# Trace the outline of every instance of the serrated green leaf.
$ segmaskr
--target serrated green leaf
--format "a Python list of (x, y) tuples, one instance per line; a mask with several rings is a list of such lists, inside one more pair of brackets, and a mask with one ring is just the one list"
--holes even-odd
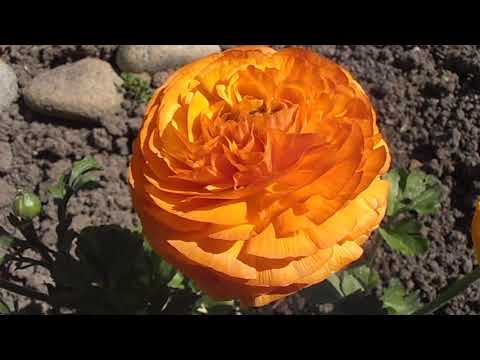
[(69, 186), (73, 188), (75, 183), (81, 175), (85, 174), (91, 171), (99, 170), (103, 169), (92, 156), (88, 156), (76, 162), (73, 164), (69, 179)]
[[(303, 297), (313, 304), (317, 304), (334, 303), (340, 300), (344, 296), (340, 288), (336, 288), (330, 281), (325, 281), (318, 284), (309, 287), (302, 290)], [(339, 281), (338, 277), (336, 277)]]
[[(383, 238), (391, 248), (407, 256), (412, 256), (424, 254), (428, 249), (428, 240), (424, 238), (419, 234), (415, 232), (412, 233), (408, 231), (410, 230), (419, 228), (413, 224), (401, 223), (392, 229), (379, 228), (379, 232)], [(413, 220), (406, 220), (403, 222), (410, 222)]]
[(344, 296), (343, 292), (341, 288), (341, 281), (340, 277), (336, 274), (331, 274), (327, 279), (327, 280), (335, 289), (342, 297)]
[(85, 265), (84, 267), (96, 272), (101, 283), (107, 277), (111, 287), (118, 285), (123, 286), (126, 277), (133, 276), (137, 270), (139, 272), (143, 269), (137, 265), (137, 262), (143, 260), (142, 241), (129, 230), (116, 225), (104, 225), (100, 226), (93, 226), (84, 228), (78, 236), (77, 241), (76, 255), (81, 262)]
[(342, 277), (341, 284), (341, 288), (344, 295), (344, 296), (348, 296), (358, 291), (363, 291), (364, 289), (362, 285), (353, 275), (348, 272), (344, 272)]
[(351, 272), (366, 290), (373, 288), (379, 285), (380, 281), (380, 277), (377, 271), (371, 268), (366, 265), (362, 265), (351, 270)]
[(65, 175), (62, 175), (60, 178), (58, 183), (53, 185), (48, 188), (48, 190), (55, 200), (56, 199), (63, 199), (66, 195), (66, 190)]
[(418, 197), (422, 193), (426, 190), (427, 182), (428, 178), (425, 173), (417, 169), (411, 171), (406, 180), (404, 192), (404, 197), (412, 200)]
[(397, 223), (394, 227), (394, 231), (403, 233), (414, 234), (418, 233), (420, 230), (421, 226), (418, 222), (411, 219), (403, 219)]
[(398, 169), (393, 169), (387, 173), (383, 178), (388, 181), (390, 186), (389, 187), (389, 191), (387, 201), (387, 215), (390, 216), (394, 214), (397, 210), (399, 204), (402, 197), (402, 193), (400, 187), (400, 183), (401, 177), (400, 173)]
[(187, 283), (187, 287), (189, 288), (192, 293), (196, 294), (200, 294), (201, 292), (201, 291), (197, 286), (193, 280), (189, 279), (188, 279), (186, 283)]
[(80, 190), (93, 188), (98, 185), (98, 178), (95, 176), (88, 174), (83, 174), (78, 177), (74, 183), (73, 187), (73, 191), (75, 192)]
[(160, 260), (156, 260), (158, 261), (155, 268), (156, 273), (155, 273), (158, 277), (163, 283), (168, 284), (173, 278), (176, 273), (176, 272), (175, 268), (165, 261), (161, 259), (158, 256), (154, 255)]
[(442, 195), (441, 189), (439, 185), (436, 186), (425, 191), (415, 199), (411, 203), (410, 208), (411, 208), (421, 215), (425, 215), (435, 213), (440, 208), (440, 204)]
[(409, 315), (420, 309), (422, 305), (420, 301), (418, 291), (413, 293), (409, 295), (406, 295), (406, 291), (398, 279), (392, 279), (389, 284), (389, 287), (385, 289), (382, 299), (384, 308), (392, 315)]
[(184, 277), (182, 273), (178, 272), (176, 272), (167, 285), (169, 288), (180, 289), (184, 289), (185, 287), (184, 283), (183, 285), (184, 279)]
[(127, 73), (122, 73), (121, 76), (124, 81), (122, 86), (126, 91), (135, 101), (142, 102), (146, 102), (150, 99), (153, 94), (152, 88), (151, 90), (150, 84), (146, 81), (133, 74)]

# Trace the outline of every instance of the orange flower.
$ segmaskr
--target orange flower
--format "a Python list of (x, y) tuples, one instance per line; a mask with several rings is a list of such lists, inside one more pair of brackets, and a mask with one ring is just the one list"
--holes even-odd
[(476, 209), (474, 215), (471, 227), (472, 239), (473, 239), (477, 262), (480, 262), (480, 198), (479, 198), (476, 205)]
[(215, 299), (239, 299), (245, 306), (261, 306), (322, 281), (361, 257), (362, 246), (385, 215), (388, 183), (379, 177), (388, 170), (390, 162), (388, 150), (376, 124), (376, 115), (365, 92), (346, 70), (308, 50), (291, 47), (278, 51), (262, 46), (244, 46), (208, 56), (181, 68), (156, 92), (147, 109), (142, 129), (135, 142), (129, 176), (134, 205), (141, 219), (146, 237), (156, 252), (197, 283), (199, 287)]

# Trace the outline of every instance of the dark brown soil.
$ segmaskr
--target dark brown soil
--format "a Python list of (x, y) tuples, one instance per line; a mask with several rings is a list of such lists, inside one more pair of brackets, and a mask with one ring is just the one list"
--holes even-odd
[[(379, 116), (380, 126), (388, 140), (395, 166), (418, 167), (439, 177), (446, 191), (441, 212), (424, 218), (424, 233), (431, 241), (431, 247), (424, 256), (409, 258), (396, 254), (384, 246), (377, 254), (375, 264), (385, 284), (390, 277), (399, 277), (408, 289), (420, 289), (422, 301), (431, 301), (439, 291), (460, 276), (472, 270), (474, 263), (471, 239), (468, 233), (475, 197), (480, 194), (480, 50), (477, 46), (307, 46), (347, 67), (371, 95)], [(118, 121), (99, 127), (86, 127), (32, 113), (23, 105), (21, 98), (0, 114), (0, 141), (9, 142), (13, 158), (10, 170), (0, 174), (0, 225), (6, 226), (5, 216), (9, 210), (6, 204), (13, 195), (16, 188), (27, 188), (38, 192), (45, 203), (39, 226), (47, 242), (53, 240), (54, 228), (52, 224), (56, 219), (55, 208), (46, 193), (46, 187), (77, 159), (92, 153), (106, 169), (101, 179), (101, 189), (85, 192), (71, 203), (70, 211), (74, 214), (74, 227), (78, 229), (89, 224), (117, 223), (127, 227), (133, 227), (138, 221), (131, 207), (126, 178), (131, 143), (141, 123), (144, 107), (126, 99)], [(99, 57), (113, 64), (116, 45), (21, 46), (0, 46), (0, 58), (11, 64), (19, 79), (20, 92), (40, 71), (90, 56)], [(438, 313), (453, 314), (480, 314), (480, 287), (475, 285)], [(5, 268), (1, 276), (10, 276), (20, 283), (42, 289), (49, 276), (34, 268), (10, 274)], [(296, 313), (307, 306), (301, 296), (297, 295), (278, 305), (277, 311), (284, 313)], [(25, 299), (0, 291), (0, 296), (17, 309), (25, 308), (30, 302)], [(165, 78), (161, 74), (154, 79)]]

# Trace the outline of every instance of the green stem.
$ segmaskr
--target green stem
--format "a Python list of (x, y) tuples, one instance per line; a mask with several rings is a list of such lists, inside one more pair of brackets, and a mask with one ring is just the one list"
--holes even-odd
[(22, 234), (32, 247), (36, 249), (40, 253), (47, 263), (52, 264), (53, 260), (49, 253), (49, 252), (53, 252), (41, 242), (39, 238), (31, 220), (27, 220), (19, 225), (18, 228)]
[(456, 281), (443, 292), (431, 303), (426, 305), (411, 315), (426, 315), (430, 314), (444, 306), (451, 300), (462, 293), (466, 289), (473, 283), (479, 279), (480, 279), (480, 265), (475, 270)]
[(17, 285), (9, 282), (5, 280), (0, 279), (0, 288), (2, 288), (11, 292), (13, 292), (26, 297), (37, 300), (46, 302), (50, 302), (50, 299), (48, 295)]
[(56, 228), (57, 236), (57, 244), (59, 251), (65, 254), (69, 253), (71, 243), (66, 235), (68, 228), (70, 224), (67, 219), (67, 205), (70, 198), (73, 194), (67, 189), (67, 193), (63, 199), (59, 200), (59, 203), (57, 204), (57, 208), (58, 224)]

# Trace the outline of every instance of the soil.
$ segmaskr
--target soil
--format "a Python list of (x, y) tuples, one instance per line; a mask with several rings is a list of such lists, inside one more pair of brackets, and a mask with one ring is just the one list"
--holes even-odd
[[(426, 255), (408, 258), (393, 252), (386, 247), (380, 248), (374, 261), (385, 286), (391, 277), (398, 277), (408, 290), (419, 289), (422, 301), (432, 301), (441, 289), (472, 269), (475, 263), (472, 243), (468, 231), (473, 212), (474, 200), (480, 193), (480, 46), (357, 46), (313, 45), (308, 47), (348, 68), (370, 95), (377, 111), (380, 126), (390, 146), (394, 166), (417, 167), (440, 178), (445, 191), (440, 213), (422, 218), (424, 225), (423, 233), (430, 239), (431, 245)], [(106, 169), (101, 178), (101, 189), (84, 192), (70, 204), (70, 212), (75, 215), (73, 224), (76, 229), (93, 224), (117, 223), (130, 228), (139, 222), (132, 209), (127, 184), (127, 169), (131, 144), (141, 123), (145, 106), (126, 99), (116, 120), (102, 126), (87, 127), (33, 113), (26, 108), (20, 95), (19, 100), (0, 113), (0, 141), (10, 144), (11, 161), (3, 165), (4, 154), (2, 149), (0, 172), (0, 225), (8, 227), (5, 217), (9, 211), (8, 203), (17, 188), (31, 189), (39, 193), (44, 202), (44, 212), (38, 220), (38, 226), (47, 244), (54, 239), (55, 208), (46, 193), (46, 187), (76, 160), (93, 154)], [(0, 48), (0, 58), (12, 66), (18, 77), (20, 92), (41, 71), (91, 56), (110, 62), (115, 69), (114, 57), (117, 45), (4, 46)], [(463, 294), (437, 313), (442, 314), (480, 314), (480, 286), (473, 285)], [(7, 276), (21, 284), (44, 290), (49, 275), (35, 267), (25, 270), (13, 272), (3, 268), (0, 276)], [(287, 314), (312, 310), (301, 295), (295, 295), (276, 305), (274, 311)], [(40, 312), (42, 308), (25, 298), (0, 291), (0, 297), (18, 311), (29, 312)], [(154, 77), (156, 87), (168, 76), (169, 70)]]

